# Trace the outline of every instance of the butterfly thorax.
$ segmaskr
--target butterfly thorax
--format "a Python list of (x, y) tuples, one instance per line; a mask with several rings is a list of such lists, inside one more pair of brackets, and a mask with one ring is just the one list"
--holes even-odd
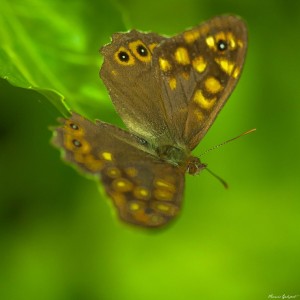
[(205, 168), (206, 168), (206, 164), (202, 163), (199, 158), (190, 155), (190, 152), (184, 149), (171, 145), (164, 145), (164, 146), (157, 147), (156, 152), (160, 159), (161, 159), (184, 169), (184, 171), (192, 175), (195, 175), (201, 173), (199, 172)]
[(175, 146), (171, 145), (164, 145), (162, 146), (158, 146), (155, 150), (157, 154), (161, 159), (177, 165), (186, 160), (189, 154), (185, 150)]

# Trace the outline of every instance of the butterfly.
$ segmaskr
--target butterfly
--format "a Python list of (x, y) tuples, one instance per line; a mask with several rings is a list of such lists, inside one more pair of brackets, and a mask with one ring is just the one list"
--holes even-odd
[(168, 223), (180, 212), (184, 189), (185, 173), (196, 175), (207, 166), (191, 153), (208, 131), (237, 83), (241, 73), (247, 49), (247, 30), (243, 21), (238, 16), (219, 16), (172, 37), (166, 37), (153, 33), (145, 33), (134, 30), (124, 33), (113, 33), (112, 41), (100, 49), (104, 59), (100, 72), (100, 76), (107, 88), (114, 106), (128, 129), (128, 131), (98, 120), (94, 123), (74, 112), (68, 118), (60, 119), (61, 125), (55, 129), (53, 143), (64, 151), (64, 158), (85, 172), (97, 176), (102, 183), (108, 196), (112, 201), (121, 219), (125, 222), (144, 227), (160, 227)]

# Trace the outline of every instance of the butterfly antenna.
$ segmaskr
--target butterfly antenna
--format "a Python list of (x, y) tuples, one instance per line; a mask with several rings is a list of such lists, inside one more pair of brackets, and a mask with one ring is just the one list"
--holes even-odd
[(219, 180), (219, 182), (223, 185), (225, 189), (229, 189), (227, 188), (229, 187), (226, 181), (216, 174), (209, 169), (207, 168), (204, 169), (207, 171), (218, 180)]
[[(239, 138), (243, 136), (253, 132), (256, 131), (256, 128), (249, 130), (235, 137), (224, 142), (209, 149), (202, 153), (200, 156), (202, 156), (207, 153), (226, 144)], [(229, 189), (227, 188), (229, 187), (226, 181), (216, 174), (209, 169), (207, 168), (204, 169), (206, 170), (213, 176), (223, 185), (225, 189)]]
[[(256, 128), (249, 130), (235, 137), (224, 142), (209, 149), (205, 151), (201, 154), (198, 156), (200, 157), (215, 149), (216, 149), (222, 146), (239, 138), (243, 136), (251, 133), (257, 130), (256, 129)], [(217, 176), (213, 174), (215, 177), (219, 177)]]

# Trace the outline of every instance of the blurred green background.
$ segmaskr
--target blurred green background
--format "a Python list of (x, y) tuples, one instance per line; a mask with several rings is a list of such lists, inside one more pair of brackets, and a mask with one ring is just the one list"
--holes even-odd
[[(116, 300), (207, 299), (269, 299), (275, 296), (287, 295), (300, 297), (300, 143), (299, 139), (300, 121), (299, 57), (300, 1), (282, 0), (218, 0), (104, 1), (82, 0), (69, 1), (0, 0), (0, 75), (8, 80), (0, 80), (0, 300), (51, 300), (112, 299)], [(149, 233), (122, 224), (114, 217), (109, 201), (99, 190), (96, 183), (86, 179), (61, 161), (59, 152), (50, 145), (51, 132), (46, 128), (55, 124), (62, 108), (63, 95), (71, 108), (91, 118), (97, 118), (120, 125), (120, 121), (98, 76), (101, 60), (98, 49), (109, 41), (112, 33), (133, 28), (165, 34), (174, 34), (219, 14), (235, 13), (247, 21), (249, 31), (249, 49), (243, 74), (236, 89), (208, 134), (195, 151), (196, 156), (208, 148), (256, 126), (257, 132), (212, 152), (202, 158), (212, 170), (229, 182), (230, 187), (227, 191), (206, 171), (195, 177), (187, 176), (183, 211), (177, 221), (165, 230)]]

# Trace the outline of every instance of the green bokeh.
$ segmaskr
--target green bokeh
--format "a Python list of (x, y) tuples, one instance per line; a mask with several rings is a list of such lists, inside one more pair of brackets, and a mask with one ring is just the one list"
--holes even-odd
[[(203, 157), (212, 170), (229, 182), (230, 188), (226, 190), (206, 171), (196, 177), (187, 176), (184, 206), (181, 216), (166, 230), (152, 234), (126, 226), (113, 217), (109, 202), (94, 182), (86, 179), (61, 161), (59, 152), (50, 145), (51, 132), (46, 128), (57, 123), (60, 94), (52, 94), (46, 98), (36, 91), (14, 87), (2, 79), (0, 84), (0, 300), (77, 300), (82, 299), (145, 300), (226, 299), (235, 300), (270, 299), (270, 295), (300, 295), (300, 144), (299, 140), (300, 120), (299, 48), (300, 2), (294, 1), (229, 0), (111, 1), (9, 1), (3, 0), (0, 4), (0, 21), (7, 20), (6, 9), (15, 10), (14, 26), (0, 29), (0, 34), (6, 32), (19, 51), (20, 57), (29, 54), (25, 37), (40, 43), (39, 53), (26, 57), (27, 69), (41, 88), (56, 90), (65, 96), (69, 106), (93, 118), (97, 117), (115, 124), (121, 124), (98, 76), (101, 60), (97, 49), (108, 41), (113, 32), (134, 28), (166, 34), (174, 34), (218, 14), (230, 13), (240, 15), (246, 20), (249, 30), (249, 49), (245, 67), (239, 84), (205, 139), (195, 150), (195, 154), (251, 128), (257, 127), (257, 132), (212, 152)], [(10, 82), (18, 85), (22, 77), (10, 78)], [(20, 86), (29, 87), (33, 82), (25, 79)], [(8, 60), (0, 47), (2, 60)], [(38, 76), (45, 69), (45, 77)], [(0, 66), (1, 75), (3, 71), (3, 61)]]

